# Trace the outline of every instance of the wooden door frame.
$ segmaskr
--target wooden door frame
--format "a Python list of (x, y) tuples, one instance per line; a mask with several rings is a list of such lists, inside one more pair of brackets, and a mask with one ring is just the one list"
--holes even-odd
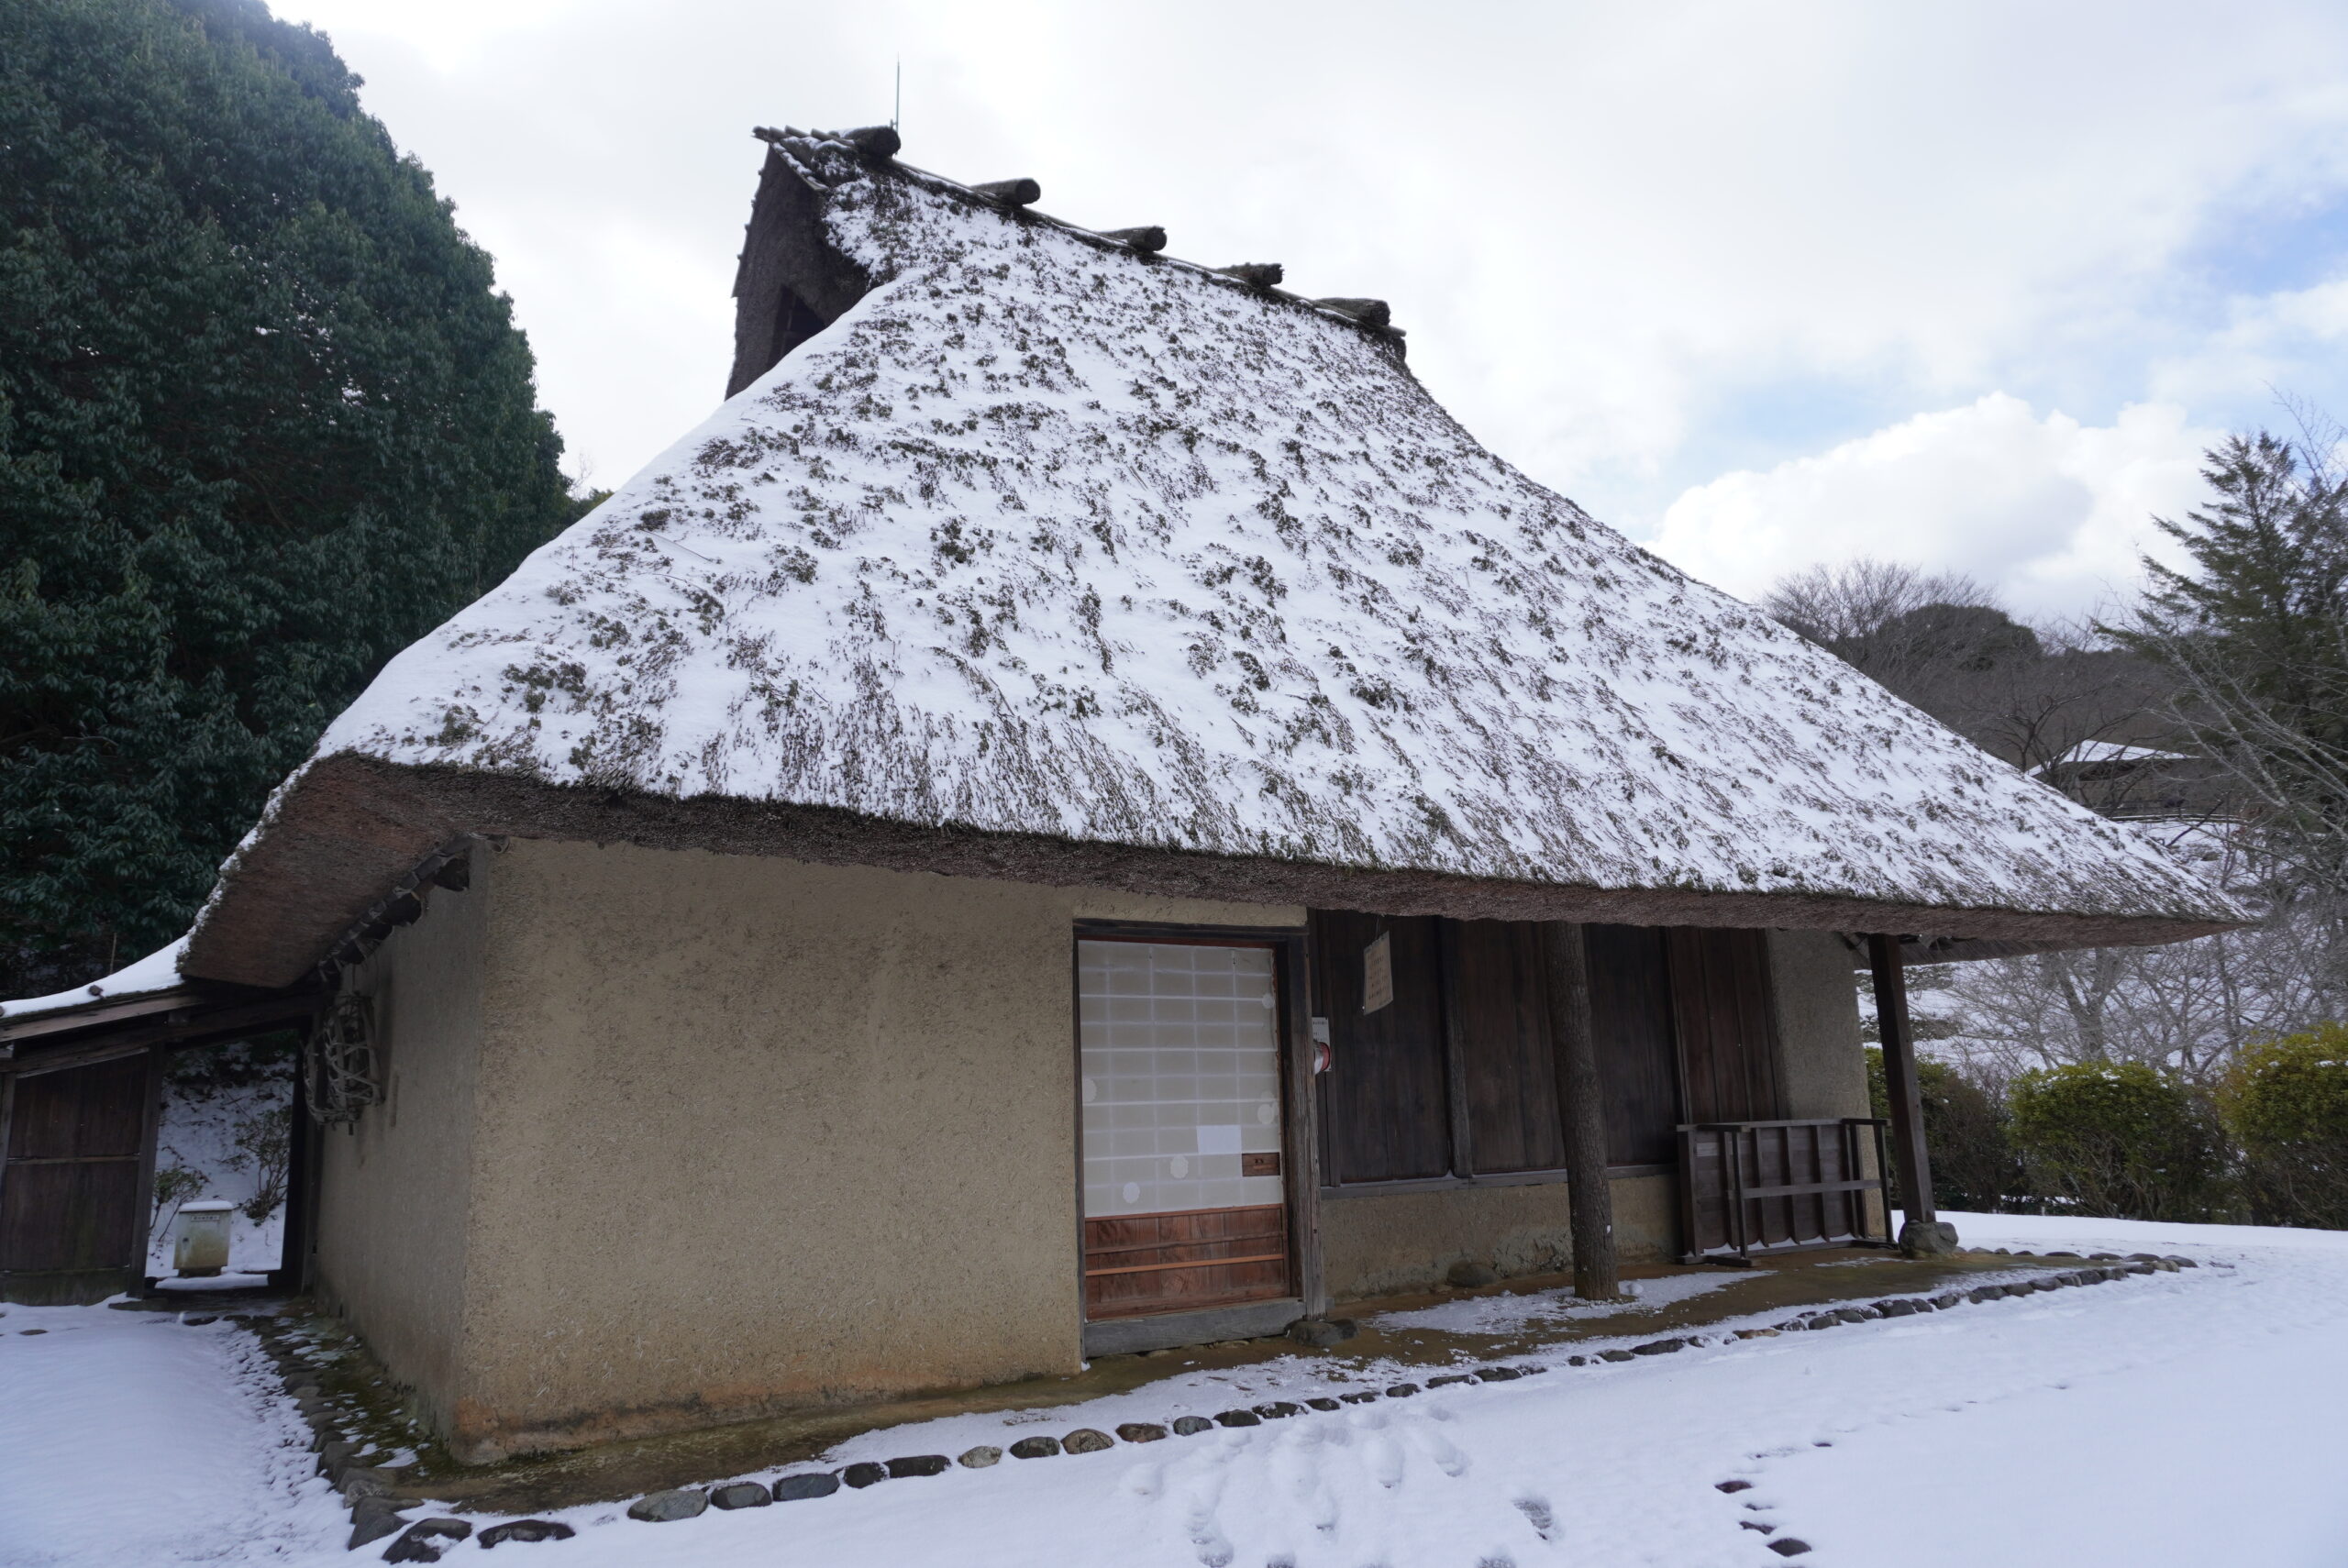
[[(0, 1205), (5, 1205), (9, 1161), (7, 1154), (13, 1143), (17, 1072), (0, 1074)], [(6, 1249), (6, 1228), (0, 1228), (0, 1281), (5, 1281), (10, 1263)], [(0, 1207), (0, 1216), (5, 1216), (5, 1207)]]
[(144, 1297), (154, 1290), (153, 1277), (147, 1274), (155, 1213), (154, 1185), (159, 1146), (161, 1116), (166, 1084), (168, 1047), (159, 1044), (148, 1049), (148, 1066), (143, 1110), (132, 1264), (129, 1275), (131, 1293)]
[[(1314, 1088), (1305, 928), (1079, 919), (1073, 922), (1069, 950), (1073, 1208), (1078, 1314), (1085, 1355), (1115, 1353), (1279, 1332), (1294, 1317), (1319, 1317), (1329, 1308), (1323, 1270), (1320, 1217), (1320, 1155)], [(1268, 948), (1273, 953), (1280, 1016), (1276, 1030), (1282, 1088), (1283, 1179), (1296, 1297), (1191, 1312), (1088, 1321), (1083, 1311), (1084, 1233), (1081, 985), (1080, 944), (1088, 941)]]

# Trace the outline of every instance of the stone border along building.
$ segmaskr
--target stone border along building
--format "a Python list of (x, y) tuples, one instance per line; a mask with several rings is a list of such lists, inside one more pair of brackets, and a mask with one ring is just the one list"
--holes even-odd
[[(1932, 1219), (1899, 999), (1902, 962), (2200, 936), (2241, 911), (2135, 835), (1994, 760), (1771, 621), (1639, 549), (1478, 446), (1413, 381), (1382, 303), (1283, 293), (1277, 266), (1201, 267), (1168, 257), (1158, 229), (1086, 230), (1036, 212), (1032, 181), (969, 188), (898, 163), (894, 132), (760, 131), (768, 147), (738, 278), (737, 360), (725, 405), (502, 584), (391, 663), (271, 801), (151, 996), (335, 1004), (313, 1053), (314, 1134), (293, 1271), (363, 1335), (464, 1458), (482, 1459), (800, 1408), (1072, 1371), (1085, 1354), (1273, 1332), (1345, 1300), (1432, 1285), (1450, 1268), (1575, 1271), (1581, 1289), (1611, 1294), (1615, 1257), (1723, 1256), (1880, 1235), (1880, 1138), (1867, 1113), (1852, 970), (1877, 966), (1912, 1220)], [(102, 1053), (122, 988), (0, 1008), (20, 1104), (46, 1052)]]

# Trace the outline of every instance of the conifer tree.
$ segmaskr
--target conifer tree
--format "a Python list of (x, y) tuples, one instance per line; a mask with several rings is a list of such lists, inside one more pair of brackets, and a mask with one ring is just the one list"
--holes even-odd
[(2262, 431), (2232, 437), (2206, 454), (2210, 500), (2180, 520), (2154, 519), (2187, 557), (2181, 569), (2146, 558), (2147, 589), (2129, 623), (2110, 629), (2122, 643), (2164, 662), (2180, 680), (2180, 715), (2204, 751), (2226, 767), (2246, 819), (2239, 843), (2253, 853), (2252, 877), (2277, 929), (2301, 932), (2307, 974), (2328, 1010), (2348, 1001), (2348, 480), (2331, 465), (2339, 442), (2313, 433), (2301, 447)]
[(482, 252), (460, 232), (428, 176), (358, 104), (359, 83), (319, 34), (274, 20), (258, 0), (0, 0), (0, 996), (79, 982), (183, 930), (219, 862), (326, 724), (390, 656), (500, 579), (570, 515), (559, 439), (534, 399), (532, 359)]

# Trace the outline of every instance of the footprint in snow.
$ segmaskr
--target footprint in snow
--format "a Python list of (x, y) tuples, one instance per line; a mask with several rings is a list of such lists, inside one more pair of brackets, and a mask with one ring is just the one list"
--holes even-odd
[(1439, 1432), (1425, 1427), (1413, 1427), (1411, 1434), (1421, 1450), (1445, 1475), (1456, 1478), (1468, 1469), (1468, 1458)]
[(1392, 1489), (1400, 1485), (1404, 1473), (1405, 1458), (1401, 1446), (1390, 1432), (1381, 1430), (1370, 1433), (1363, 1445), (1364, 1456), (1370, 1474), (1382, 1487)]
[(1551, 1540), (1556, 1522), (1554, 1513), (1546, 1500), (1537, 1496), (1527, 1496), (1514, 1499), (1514, 1505), (1543, 1540)]

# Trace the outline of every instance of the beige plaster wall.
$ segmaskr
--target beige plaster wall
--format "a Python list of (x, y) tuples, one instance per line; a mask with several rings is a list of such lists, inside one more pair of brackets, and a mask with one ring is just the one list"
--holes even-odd
[[(1324, 1277), (1331, 1298), (1341, 1301), (1428, 1289), (1442, 1280), (1452, 1264), (1464, 1261), (1484, 1264), (1503, 1276), (1558, 1272), (1570, 1268), (1572, 1253), (1567, 1187), (1561, 1181), (1516, 1185), (1473, 1186), (1423, 1191), (1324, 1196), (1320, 1215)], [(1675, 1248), (1677, 1216), (1672, 1176), (1615, 1177), (1612, 1185), (1618, 1254), (1623, 1263), (1666, 1262)]]
[(1769, 944), (1781, 1050), (1781, 1083), (1789, 1119), (1866, 1117), (1869, 1107), (1851, 949), (1834, 933), (1809, 931), (1774, 931)]
[(1681, 1251), (1678, 1176), (1667, 1173), (1631, 1177), (1614, 1177), (1612, 1184), (1617, 1253), (1620, 1262), (1641, 1264), (1677, 1263)]
[(489, 932), (463, 1332), (451, 1438), (473, 1459), (829, 1402), (1074, 1370), (1080, 1358), (1070, 942), (1076, 918), (1155, 919), (1196, 923), (1301, 924), (1302, 912), (684, 852), (519, 840), (499, 860)]
[(352, 988), (370, 999), (385, 1098), (349, 1130), (322, 1132), (316, 1266), (320, 1292), (367, 1340), (393, 1375), (420, 1391), (433, 1418), (444, 1426), (453, 1419), (465, 1303), (466, 1239), (471, 1201), (477, 1074), (482, 1030), (483, 954), (496, 871), (487, 852), (476, 852), (468, 891), (430, 889), (423, 918), (393, 933), (351, 977)]
[[(1774, 986), (1778, 1010), (1782, 1079), (1789, 1119), (1866, 1117), (1871, 1113), (1856, 993), (1855, 955), (1837, 934), (1823, 932), (1774, 931), (1770, 942)], [(1870, 1224), (1879, 1231), (1885, 1222), (1881, 1195), (1870, 1192), (1866, 1198)], [(1861, 1169), (1873, 1175), (1872, 1141), (1862, 1141)]]

